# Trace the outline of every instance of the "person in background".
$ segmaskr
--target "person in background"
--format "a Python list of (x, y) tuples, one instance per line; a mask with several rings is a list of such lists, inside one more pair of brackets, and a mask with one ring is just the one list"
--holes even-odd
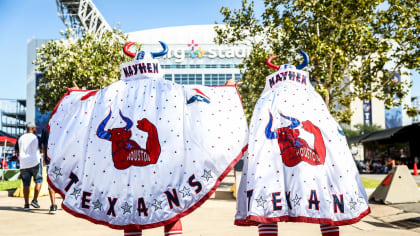
[[(44, 128), (42, 131), (41, 135), (41, 139), (43, 155), (43, 163), (46, 165), (47, 169), (47, 174), (48, 172), (48, 171), (50, 160), (47, 155), (48, 143), (49, 132)], [(51, 214), (55, 214), (57, 211), (57, 206), (55, 200), (56, 200), (55, 196), (55, 192), (49, 185), (48, 187), (50, 200), (51, 202), (51, 204), (49, 212)]]
[(32, 122), (28, 122), (26, 126), (27, 132), (19, 138), (16, 147), (15, 151), (18, 157), (18, 160), (20, 164), (20, 172), (22, 180), (23, 186), (23, 191), (25, 204), (24, 205), (24, 210), (29, 210), (29, 198), (31, 178), (33, 177), (35, 183), (34, 196), (30, 204), (35, 208), (40, 208), (37, 200), (41, 187), (43, 179), (42, 174), (42, 168), (40, 147), (40, 143), (39, 138), (35, 135), (36, 129), (36, 125)]

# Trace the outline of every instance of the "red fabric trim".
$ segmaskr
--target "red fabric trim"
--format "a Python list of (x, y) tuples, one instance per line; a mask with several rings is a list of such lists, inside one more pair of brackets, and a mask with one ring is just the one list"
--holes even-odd
[(237, 86), (238, 84), (239, 83), (235, 83), (235, 86), (234, 84), (237, 93), (239, 97), (241, 104), (241, 105), (243, 109), (243, 105), (241, 97)]
[(256, 222), (251, 222), (243, 219), (235, 219), (234, 224), (238, 226), (257, 226), (260, 224)]
[(99, 90), (94, 90), (87, 93), (87, 94), (83, 96), (80, 100), (83, 100), (81, 101), (85, 100), (90, 97), (96, 94)]
[(61, 207), (70, 214), (74, 216), (88, 220), (92, 222), (92, 223), (104, 225), (114, 229), (118, 229), (135, 230), (135, 229), (139, 230), (153, 228), (166, 225), (177, 221), (181, 218), (189, 214), (202, 205), (216, 190), (221, 181), (222, 181), (244, 154), (248, 147), (248, 144), (242, 148), (242, 150), (237, 156), (230, 164), (226, 169), (219, 177), (212, 189), (210, 189), (208, 193), (192, 206), (179, 214), (168, 220), (146, 225), (137, 225), (133, 224), (127, 225), (117, 225), (111, 224), (105, 221), (100, 221), (83, 214), (78, 213), (71, 210), (71, 209), (64, 205), (65, 196), (50, 180), (48, 175), (47, 179), (48, 183), (54, 190), (56, 192), (60, 194), (63, 200)]
[(248, 226), (257, 225), (260, 223), (284, 222), (296, 222), (313, 223), (324, 224), (332, 226), (339, 226), (353, 224), (359, 222), (360, 220), (371, 212), (370, 207), (368, 209), (361, 213), (358, 217), (346, 220), (336, 221), (326, 218), (315, 218), (302, 216), (294, 217), (288, 216), (272, 217), (272, 218), (260, 216), (253, 215), (249, 215), (246, 219), (236, 219), (234, 224), (240, 226)]

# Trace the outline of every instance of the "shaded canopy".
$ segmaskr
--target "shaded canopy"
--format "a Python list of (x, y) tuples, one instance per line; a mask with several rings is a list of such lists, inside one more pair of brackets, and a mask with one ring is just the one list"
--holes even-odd
[(0, 145), (6, 141), (9, 144), (15, 144), (17, 142), (17, 138), (7, 133), (0, 130)]

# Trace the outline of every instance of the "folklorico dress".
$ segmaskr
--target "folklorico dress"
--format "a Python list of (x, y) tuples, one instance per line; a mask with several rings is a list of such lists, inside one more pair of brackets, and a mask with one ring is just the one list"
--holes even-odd
[(190, 213), (208, 199), (223, 179), (246, 150), (247, 146), (248, 129), (240, 98), (235, 86), (206, 87), (202, 86), (183, 86), (164, 79), (158, 62), (147, 54), (144, 59), (136, 60), (122, 65), (122, 79), (99, 91), (72, 91), (67, 93), (56, 106), (49, 122), (50, 136), (48, 146), (48, 153), (51, 160), (48, 176), (49, 183), (64, 199), (62, 206), (66, 211), (76, 216), (117, 229), (145, 229), (169, 224)]
[(279, 221), (318, 223), (338, 226), (355, 223), (365, 216), (370, 213), (367, 197), (345, 137), (338, 123), (334, 120), (320, 95), (315, 91), (310, 82), (308, 72), (296, 69), (293, 65), (283, 66), (276, 72), (267, 77), (265, 88), (255, 107), (249, 130), (249, 144), (248, 153), (244, 160), (244, 167), (237, 196), (238, 200), (235, 221), (235, 225), (256, 225), (260, 223), (281, 222)]

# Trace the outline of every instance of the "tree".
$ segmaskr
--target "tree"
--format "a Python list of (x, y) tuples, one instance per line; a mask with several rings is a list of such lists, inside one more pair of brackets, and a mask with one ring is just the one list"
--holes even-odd
[(122, 53), (122, 49), (127, 38), (120, 30), (114, 29), (105, 33), (99, 38), (91, 33), (84, 33), (81, 38), (73, 38), (74, 34), (69, 28), (63, 33), (65, 40), (54, 40), (50, 41), (37, 50), (37, 58), (33, 63), (37, 66), (36, 70), (44, 75), (40, 81), (35, 98), (37, 106), (39, 106), (42, 113), (52, 110), (56, 104), (66, 91), (65, 87), (71, 87), (74, 80), (79, 87), (87, 89), (100, 89), (120, 79), (120, 64), (130, 59)]
[[(226, 26), (216, 26), (217, 35), (214, 41), (219, 44), (246, 45), (252, 48), (251, 55), (243, 61), (241, 68), (243, 72), (243, 84), (240, 88), (246, 113), (249, 116), (265, 84), (264, 78), (274, 71), (265, 66), (265, 59), (271, 55), (278, 55), (274, 62), (278, 64), (300, 64), (302, 59), (298, 57), (297, 50), (302, 49), (309, 55), (310, 63), (305, 69), (309, 71), (315, 87), (339, 122), (350, 123), (351, 114), (350, 105), (356, 98), (367, 100), (375, 97), (384, 101), (386, 108), (401, 105), (402, 100), (407, 94), (411, 83), (392, 80), (395, 74), (404, 75), (408, 72), (403, 68), (420, 70), (419, 63), (420, 13), (419, 2), (415, 0), (390, 0), (386, 2), (379, 0), (339, 0), (335, 1), (303, 0), (264, 0), (265, 9), (261, 17), (255, 17), (254, 4), (243, 0), (241, 9), (232, 10), (226, 7), (221, 8)], [(417, 109), (405, 106), (408, 115), (417, 114)]]
[(353, 127), (356, 129), (343, 129), (343, 133), (344, 132), (346, 137), (349, 138), (357, 136), (374, 132), (379, 131), (384, 129), (381, 126), (373, 124), (374, 125), (361, 124), (357, 124)]

